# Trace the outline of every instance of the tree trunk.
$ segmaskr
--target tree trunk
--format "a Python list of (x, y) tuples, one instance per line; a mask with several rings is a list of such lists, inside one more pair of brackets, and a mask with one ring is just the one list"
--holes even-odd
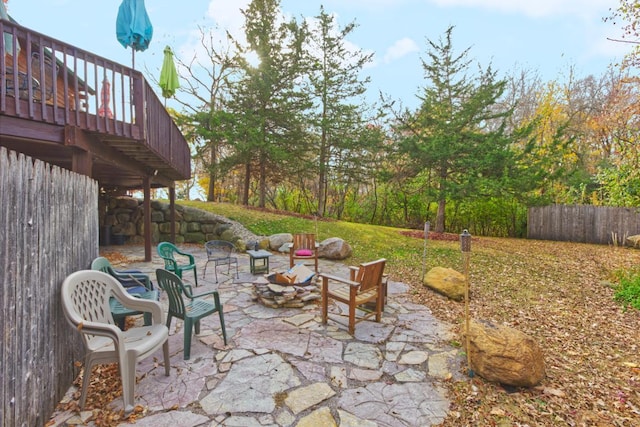
[(217, 159), (216, 152), (217, 152), (215, 144), (211, 143), (210, 146), (210, 155), (209, 178), (209, 182), (207, 194), (207, 202), (215, 202), (215, 194), (216, 172), (216, 167)]
[[(317, 215), (320, 217), (324, 217), (326, 213), (326, 196), (327, 192), (326, 188), (327, 178), (326, 164), (327, 152), (327, 139), (326, 130), (322, 127), (319, 156), (318, 191), (318, 198)], [(325, 115), (323, 111), (323, 119)]]
[(266, 167), (264, 158), (262, 158), (260, 162), (259, 173), (260, 177), (259, 178), (259, 208), (265, 208), (266, 204)]
[(372, 181), (373, 181), (373, 196), (374, 202), (372, 212), (371, 211), (370, 223), (373, 224), (375, 223), (375, 218), (377, 211), (378, 202), (377, 187), (377, 182), (375, 178), (375, 176)]
[(445, 215), (446, 199), (442, 199), (438, 201), (438, 205), (434, 231), (438, 233), (443, 233), (445, 230)]
[(316, 212), (319, 217), (324, 217), (326, 213), (326, 193), (327, 195), (326, 184), (327, 179), (326, 176), (326, 170), (323, 163), (324, 162), (323, 157), (325, 157), (321, 154), (319, 174), (318, 181), (318, 193), (317, 197), (318, 199), (317, 212)]
[(248, 206), (249, 202), (249, 190), (250, 182), (251, 170), (251, 166), (249, 162), (248, 161), (245, 165), (245, 173), (243, 191), (242, 203), (244, 206)]

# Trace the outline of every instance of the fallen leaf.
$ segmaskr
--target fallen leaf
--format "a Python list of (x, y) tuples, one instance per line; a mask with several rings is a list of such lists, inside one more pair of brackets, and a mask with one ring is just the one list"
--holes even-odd
[(506, 413), (503, 409), (499, 408), (493, 408), (490, 412), (491, 415), (500, 416), (505, 416), (506, 414)]

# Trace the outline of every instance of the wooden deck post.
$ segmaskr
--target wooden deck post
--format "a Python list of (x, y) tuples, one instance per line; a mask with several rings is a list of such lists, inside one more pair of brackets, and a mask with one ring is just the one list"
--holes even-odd
[(173, 187), (169, 187), (170, 210), (170, 214), (171, 218), (170, 222), (170, 226), (171, 242), (175, 243), (176, 238), (175, 215), (175, 182)]
[(149, 176), (145, 176), (143, 179), (144, 190), (143, 213), (144, 235), (145, 245), (145, 262), (149, 262), (152, 260), (151, 245), (151, 203), (150, 199), (151, 189), (150, 184), (151, 180)]

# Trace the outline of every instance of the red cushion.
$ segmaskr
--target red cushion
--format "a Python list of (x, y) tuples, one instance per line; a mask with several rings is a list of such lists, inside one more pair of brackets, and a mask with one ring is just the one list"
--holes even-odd
[(300, 249), (296, 251), (295, 252), (294, 254), (298, 256), (309, 256), (313, 255), (313, 251), (309, 249)]

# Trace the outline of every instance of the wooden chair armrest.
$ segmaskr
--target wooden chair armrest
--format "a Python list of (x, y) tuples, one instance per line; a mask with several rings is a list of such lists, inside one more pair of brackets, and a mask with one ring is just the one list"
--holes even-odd
[(353, 287), (359, 287), (360, 283), (341, 277), (322, 273), (318, 275), (323, 279), (323, 282), (325, 278), (326, 279), (335, 281), (346, 284)]

